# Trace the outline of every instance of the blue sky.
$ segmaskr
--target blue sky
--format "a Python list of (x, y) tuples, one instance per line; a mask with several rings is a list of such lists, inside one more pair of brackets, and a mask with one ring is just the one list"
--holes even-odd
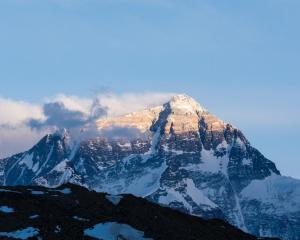
[(0, 96), (5, 99), (20, 100), (33, 103), (40, 103), (47, 97), (53, 97), (60, 93), (91, 98), (103, 89), (107, 89), (117, 94), (152, 92), (183, 92), (192, 96), (216, 115), (242, 129), (253, 145), (275, 162), (283, 173), (300, 178), (299, 140), (300, 128), (299, 118), (300, 114), (300, 43), (299, 16), (300, 4), (299, 0), (262, 0), (242, 1), (156, 0), (1, 0), (0, 5)]

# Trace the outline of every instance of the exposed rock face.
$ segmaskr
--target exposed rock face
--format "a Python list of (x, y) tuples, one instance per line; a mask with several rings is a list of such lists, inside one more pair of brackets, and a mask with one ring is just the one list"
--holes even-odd
[(134, 128), (139, 130), (142, 133), (148, 132), (153, 123), (157, 121), (159, 115), (163, 108), (161, 107), (157, 107), (152, 109), (141, 111), (143, 112), (135, 112), (124, 116), (111, 118), (97, 121), (97, 125), (99, 130), (112, 129), (110, 128), (117, 127)]
[[(259, 236), (273, 236), (291, 240), (300, 240), (300, 204), (299, 197), (300, 181), (293, 179), (289, 181), (282, 177), (273, 162), (265, 158), (259, 151), (252, 147), (240, 130), (220, 120), (201, 106), (193, 99), (185, 95), (174, 96), (171, 101), (160, 107), (110, 119), (99, 120), (97, 124), (99, 131), (107, 137), (100, 137), (84, 141), (78, 144), (70, 144), (70, 137), (66, 133), (58, 135), (48, 135), (29, 151), (4, 160), (5, 164), (0, 165), (0, 173), (3, 168), (2, 182), (7, 185), (27, 185), (34, 184), (55, 187), (67, 182), (79, 184), (98, 191), (110, 192), (114, 194), (129, 193), (144, 197), (152, 201), (175, 208), (187, 213), (207, 218), (212, 218), (216, 217), (226, 219), (232, 224), (244, 230)], [(249, 193), (249, 188), (255, 193), (257, 186), (263, 186), (268, 183), (273, 190), (273, 194), (278, 197), (277, 201), (263, 197), (270, 189), (264, 186), (257, 196)], [(281, 211), (282, 204), (294, 206)], [(290, 186), (288, 191), (282, 191), (284, 184)], [(120, 134), (126, 132), (130, 137)], [(277, 180), (268, 181), (270, 177)]]
[[(130, 195), (110, 195), (103, 193), (97, 193), (75, 185), (68, 184), (56, 189), (52, 189), (40, 187), (10, 187), (0, 188), (0, 239), (8, 239), (8, 237), (16, 236), (23, 231), (23, 238), (31, 236), (31, 239), (61, 239), (65, 240), (84, 239), (110, 239), (118, 239), (131, 240), (135, 239), (156, 240), (222, 240), (226, 239), (231, 240), (256, 240), (256, 237), (249, 235), (221, 220), (206, 220), (179, 212)], [(96, 227), (99, 231), (93, 231)]]

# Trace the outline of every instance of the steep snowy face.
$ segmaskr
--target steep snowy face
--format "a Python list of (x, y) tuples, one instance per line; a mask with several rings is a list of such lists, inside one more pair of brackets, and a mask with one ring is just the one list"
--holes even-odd
[[(249, 231), (256, 235), (264, 237), (278, 236), (282, 239), (300, 239), (300, 192), (300, 180), (273, 174), (265, 179), (258, 180), (254, 180), (246, 187), (242, 191), (240, 195), (241, 203), (246, 221), (249, 222)], [(257, 221), (257, 212), (259, 212), (259, 221)]]
[[(280, 198), (282, 194), (276, 186), (271, 194), (279, 196), (275, 202), (266, 202), (264, 198), (254, 198), (248, 193), (255, 192), (254, 188), (259, 188), (262, 193), (269, 194), (265, 181), (270, 177), (278, 176), (279, 182), (285, 182), (273, 162), (265, 158), (259, 151), (252, 147), (240, 130), (224, 122), (213, 115), (189, 96), (183, 95), (178, 95), (162, 106), (112, 118), (98, 120), (96, 124), (100, 134), (99, 137), (83, 141), (71, 147), (68, 138), (65, 134), (56, 134), (47, 136), (39, 143), (27, 152), (19, 154), (5, 160), (0, 167), (0, 180), (6, 185), (34, 184), (52, 187), (68, 182), (79, 184), (98, 191), (108, 192), (112, 194), (131, 193), (190, 214), (210, 218), (222, 218), (242, 229), (260, 236), (273, 236), (291, 240), (299, 240), (300, 234), (299, 230), (300, 214), (297, 215), (298, 206), (295, 202), (295, 196), (299, 193), (295, 189), (299, 188), (300, 183), (295, 180), (290, 189), (293, 193), (285, 192), (284, 199)], [(293, 212), (283, 208), (284, 213), (273, 210), (281, 207), (279, 201), (287, 206), (294, 206)], [(286, 236), (286, 229), (290, 230)]]
[(242, 190), (241, 194), (244, 199), (249, 199), (258, 201), (264, 204), (269, 204), (277, 207), (270, 209), (272, 208), (266, 209), (279, 215), (283, 215), (287, 213), (299, 212), (300, 208), (300, 181), (292, 178), (273, 174), (265, 179), (260, 180), (256, 180), (252, 181), (249, 185)]
[(33, 148), (28, 151), (14, 156), (5, 160), (8, 163), (6, 163), (3, 175), (3, 185), (23, 185), (32, 184), (32, 181), (38, 177), (47, 174), (51, 171), (53, 167), (61, 163), (65, 159), (69, 157), (71, 150), (68, 145), (70, 140), (68, 135), (65, 131), (46, 136), (38, 142)]

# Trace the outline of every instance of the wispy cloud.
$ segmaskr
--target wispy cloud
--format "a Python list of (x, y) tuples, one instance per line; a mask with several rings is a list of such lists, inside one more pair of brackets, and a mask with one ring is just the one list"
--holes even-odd
[(34, 117), (36, 119), (43, 119), (44, 117), (42, 110), (39, 105), (30, 103), (23, 101), (18, 101), (10, 99), (2, 98), (0, 96), (0, 125), (4, 125), (4, 124), (12, 126), (15, 126), (30, 118)]
[(103, 106), (107, 107), (108, 116), (115, 116), (137, 111), (157, 106), (162, 104), (170, 100), (176, 93), (155, 93), (135, 93), (113, 94), (115, 93), (100, 94), (97, 98)]
[[(122, 115), (128, 113), (163, 104), (169, 100), (174, 93), (146, 93), (142, 94), (128, 93), (121, 94), (107, 93), (103, 93), (94, 98), (83, 98), (75, 96), (69, 96), (60, 94), (53, 98), (49, 98), (43, 103), (37, 104), (21, 101), (15, 101), (10, 99), (0, 98), (0, 108), (5, 110), (0, 112), (0, 158), (2, 158), (18, 152), (26, 150), (32, 146), (45, 134), (62, 128), (66, 128), (73, 132), (75, 137), (79, 135), (81, 129), (85, 129), (85, 137), (98, 135), (95, 125), (95, 120), (104, 117)], [(140, 134), (136, 129), (116, 128), (100, 132), (102, 136), (109, 137), (113, 137), (136, 136)]]
[(89, 114), (84, 114), (86, 113), (78, 110), (71, 110), (67, 108), (63, 102), (55, 102), (47, 103), (43, 105), (43, 112), (46, 119), (42, 120), (31, 119), (26, 123), (32, 128), (39, 129), (48, 127), (52, 127), (60, 129), (61, 128), (71, 128), (69, 129), (75, 128), (82, 127), (87, 124), (106, 115), (106, 107), (102, 107), (97, 98), (90, 107), (90, 110)]

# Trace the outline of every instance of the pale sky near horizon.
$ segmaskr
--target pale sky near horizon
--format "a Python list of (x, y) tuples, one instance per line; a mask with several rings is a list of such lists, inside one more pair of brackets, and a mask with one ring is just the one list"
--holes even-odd
[[(291, 0), (213, 1), (191, 0), (62, 0), (1, 0), (0, 8), (0, 102), (5, 100), (18, 101), (41, 105), (49, 98), (54, 98), (59, 94), (71, 95), (81, 98), (92, 98), (105, 89), (120, 95), (128, 93), (185, 93), (192, 96), (213, 113), (222, 119), (240, 128), (253, 145), (276, 164), (283, 174), (300, 178), (300, 124), (299, 120), (300, 116), (300, 0)], [(0, 117), (4, 118), (6, 109), (1, 109)]]

